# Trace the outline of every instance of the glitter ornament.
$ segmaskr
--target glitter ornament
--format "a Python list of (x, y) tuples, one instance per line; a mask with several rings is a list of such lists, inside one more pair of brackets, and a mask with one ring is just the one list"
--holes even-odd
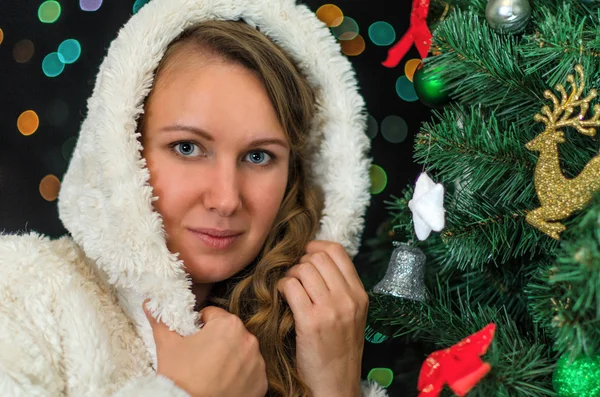
[(499, 33), (503, 33), (514, 34), (519, 33), (524, 30), (531, 17), (531, 7), (528, 0), (489, 0), (486, 9), (486, 18), (490, 27)]
[(465, 338), (458, 343), (448, 348), (431, 353), (421, 367), (418, 382), (419, 397), (438, 397), (446, 384), (457, 396), (465, 396), (491, 369), (491, 365), (481, 359), (488, 349), (493, 340), (496, 327), (494, 323), (490, 323), (483, 329)]
[(580, 356), (570, 363), (568, 355), (563, 355), (558, 361), (552, 379), (554, 389), (559, 397), (600, 397), (600, 357), (595, 357)]
[(418, 248), (409, 246), (408, 244), (394, 242), (393, 244), (397, 247), (393, 252), (385, 276), (373, 289), (374, 293), (382, 294), (419, 301), (424, 301), (426, 298), (426, 292), (423, 280), (426, 260), (425, 254)]
[[(558, 143), (565, 143), (565, 134), (560, 128), (569, 127), (575, 128), (579, 133), (589, 136), (595, 136), (596, 131), (595, 127), (600, 126), (600, 105), (594, 105), (594, 116), (588, 120), (584, 120), (591, 100), (597, 96), (597, 91), (592, 89), (587, 97), (581, 98), (585, 85), (583, 69), (581, 65), (577, 65), (575, 69), (579, 75), (579, 87), (576, 83), (573, 75), (567, 76), (567, 81), (571, 84), (572, 90), (569, 96), (561, 84), (556, 85), (556, 90), (560, 92), (562, 97), (560, 101), (549, 89), (543, 95), (554, 103), (554, 110), (550, 110), (549, 106), (544, 106), (541, 111), (544, 115), (536, 114), (534, 120), (543, 122), (546, 126), (545, 130), (534, 139), (526, 144), (526, 148), (540, 153), (535, 172), (535, 187), (541, 206), (527, 213), (526, 219), (528, 223), (549, 236), (558, 240), (561, 232), (567, 228), (557, 221), (569, 217), (575, 210), (581, 210), (591, 200), (594, 192), (600, 189), (600, 154), (590, 160), (579, 175), (572, 179), (568, 179), (564, 176), (560, 167)], [(576, 107), (580, 107), (580, 112), (572, 116)]]

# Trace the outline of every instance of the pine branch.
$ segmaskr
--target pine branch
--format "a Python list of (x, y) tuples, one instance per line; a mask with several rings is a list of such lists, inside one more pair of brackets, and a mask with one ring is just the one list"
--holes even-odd
[(488, 25), (486, 19), (471, 12), (456, 10), (444, 22), (440, 23), (435, 32), (433, 43), (434, 50), (440, 51), (441, 55), (425, 58), (425, 69), (435, 70), (437, 75), (444, 81), (452, 98), (463, 105), (479, 105), (487, 109), (495, 111), (497, 115), (516, 123), (531, 122), (532, 111), (543, 98), (543, 87), (540, 80), (526, 74), (520, 64), (519, 54), (517, 50), (517, 40), (514, 36), (497, 34)]
[(531, 308), (537, 320), (550, 329), (555, 336), (555, 347), (561, 353), (569, 352), (573, 358), (581, 354), (593, 356), (600, 354), (600, 194), (598, 194), (586, 212), (578, 217), (579, 223), (565, 234), (564, 241), (555, 263), (547, 266), (540, 272), (536, 280), (529, 285), (527, 292), (530, 296)]
[(565, 2), (556, 8), (544, 7), (538, 7), (532, 21), (535, 30), (532, 34), (526, 35), (518, 47), (518, 51), (523, 61), (524, 70), (527, 75), (541, 75), (549, 88), (554, 86), (558, 83), (565, 83), (567, 74), (572, 74), (574, 65), (581, 64), (589, 75), (588, 79), (591, 84), (598, 84), (598, 76), (597, 72), (600, 68), (600, 25), (598, 21), (599, 10), (596, 10), (592, 13), (579, 14), (576, 10), (583, 11), (587, 6), (580, 2), (575, 3)]
[[(447, 245), (441, 261), (448, 267), (467, 268), (480, 268), (488, 264), (498, 266), (522, 256), (530, 259), (539, 254), (552, 252), (556, 246), (555, 242), (530, 226), (525, 220), (526, 211), (538, 206), (533, 177), (536, 159), (534, 154), (525, 149), (525, 143), (536, 134), (531, 131), (518, 131), (514, 126), (501, 121), (493, 114), (486, 119), (475, 108), (465, 111), (455, 106), (435, 114), (436, 123), (425, 123), (416, 139), (415, 158), (417, 162), (424, 163), (429, 172), (434, 173), (434, 179), (445, 184), (447, 191), (446, 199), (447, 225), (442, 234), (443, 243)], [(585, 161), (579, 163), (583, 167)]]
[[(382, 326), (396, 329), (394, 336), (410, 335), (412, 339), (432, 344), (432, 351), (447, 348), (492, 322), (496, 324), (497, 328), (493, 343), (483, 359), (491, 364), (493, 370), (471, 391), (470, 395), (477, 396), (545, 397), (555, 395), (552, 389), (551, 378), (556, 358), (551, 351), (543, 331), (535, 328), (529, 333), (522, 333), (514, 322), (504, 310), (492, 310), (475, 303), (469, 291), (450, 293), (447, 285), (438, 284), (432, 290), (433, 297), (425, 304), (379, 295), (372, 295), (372, 321), (378, 322)], [(396, 313), (390, 315), (389, 309), (394, 306)], [(386, 308), (381, 312), (376, 308)]]

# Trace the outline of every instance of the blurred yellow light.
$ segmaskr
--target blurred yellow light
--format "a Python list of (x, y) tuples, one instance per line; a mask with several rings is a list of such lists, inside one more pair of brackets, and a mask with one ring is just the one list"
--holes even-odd
[(29, 110), (22, 113), (19, 117), (17, 121), (17, 126), (19, 130), (23, 135), (27, 136), (31, 135), (36, 132), (39, 126), (39, 118), (35, 111)]
[(413, 77), (416, 70), (421, 63), (421, 59), (411, 59), (406, 62), (405, 67), (405, 74), (407, 77), (411, 82), (413, 81)]
[(4, 33), (2, 29), (0, 27), (0, 45), (3, 41), (4, 37)]

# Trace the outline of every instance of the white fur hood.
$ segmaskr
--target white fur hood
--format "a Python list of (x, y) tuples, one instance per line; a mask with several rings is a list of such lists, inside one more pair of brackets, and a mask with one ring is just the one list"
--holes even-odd
[(149, 306), (155, 316), (182, 335), (189, 335), (197, 331), (194, 295), (190, 291), (191, 284), (176, 253), (168, 252), (161, 217), (152, 207), (154, 196), (136, 132), (137, 119), (143, 111), (143, 103), (152, 86), (153, 74), (169, 43), (185, 29), (201, 21), (212, 19), (233, 20), (242, 19), (268, 36), (292, 56), (318, 94), (318, 110), (310, 139), (316, 154), (310, 166), (325, 195), (325, 207), (317, 238), (340, 242), (352, 257), (357, 253), (364, 222), (364, 215), (370, 200), (369, 160), (367, 156), (370, 141), (364, 132), (366, 115), (352, 67), (327, 27), (305, 5), (296, 5), (293, 0), (152, 0), (130, 19), (112, 43), (101, 66), (71, 162), (63, 180), (58, 204), (60, 218), (74, 239), (106, 275), (109, 283), (117, 289), (120, 304), (134, 321), (151, 355), (154, 350), (152, 334), (142, 310), (142, 300), (151, 298)]

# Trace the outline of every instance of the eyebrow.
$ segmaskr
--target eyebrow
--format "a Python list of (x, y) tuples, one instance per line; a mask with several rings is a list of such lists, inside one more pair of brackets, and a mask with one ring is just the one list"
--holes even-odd
[[(180, 131), (186, 131), (200, 136), (204, 138), (209, 141), (214, 142), (214, 137), (204, 130), (200, 128), (191, 126), (177, 124), (175, 125), (167, 126), (160, 129), (161, 132)], [(276, 144), (288, 149), (288, 144), (284, 141), (280, 139), (274, 138), (264, 138), (260, 139), (257, 139), (250, 142), (249, 146), (254, 147), (263, 145)]]

